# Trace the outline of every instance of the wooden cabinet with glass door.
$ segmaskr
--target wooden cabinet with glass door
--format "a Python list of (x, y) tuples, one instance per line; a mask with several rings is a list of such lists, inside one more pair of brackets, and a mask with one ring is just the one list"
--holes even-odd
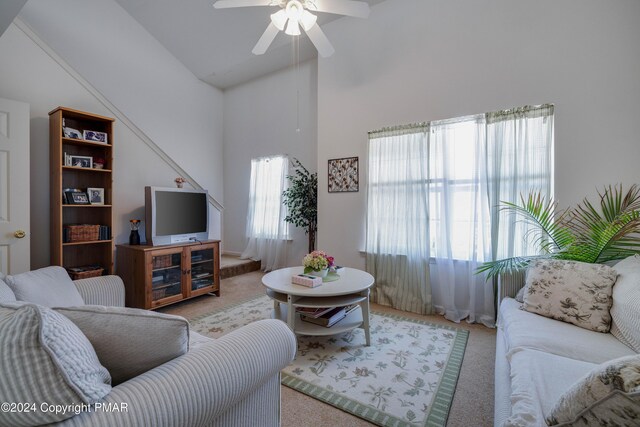
[(117, 274), (124, 280), (126, 291), (126, 306), (153, 309), (191, 298), (206, 294), (220, 295), (219, 272), (219, 240), (162, 246), (132, 245), (117, 245)]
[(217, 256), (217, 244), (207, 244), (186, 248), (186, 258), (188, 262), (188, 272), (187, 276), (190, 280), (190, 284), (188, 288), (188, 297), (192, 297), (208, 293), (213, 293), (218, 296), (220, 292), (218, 280), (219, 260)]

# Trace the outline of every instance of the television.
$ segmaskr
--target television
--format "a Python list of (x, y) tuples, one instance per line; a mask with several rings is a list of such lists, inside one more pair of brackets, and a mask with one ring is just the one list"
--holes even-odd
[(146, 186), (145, 191), (145, 228), (147, 244), (155, 246), (195, 241), (207, 240), (209, 233), (209, 213), (208, 192), (204, 190), (169, 188)]

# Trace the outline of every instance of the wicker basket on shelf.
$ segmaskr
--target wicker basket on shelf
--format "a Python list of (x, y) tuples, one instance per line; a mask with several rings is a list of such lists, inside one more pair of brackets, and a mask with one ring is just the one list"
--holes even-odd
[(78, 268), (68, 268), (67, 271), (70, 276), (72, 280), (76, 280), (89, 278), (94, 277), (98, 277), (102, 275), (104, 270), (102, 267), (95, 267), (90, 269)]
[(68, 225), (64, 227), (67, 231), (67, 242), (74, 242), (95, 241), (99, 239), (99, 235), (100, 225), (93, 225), (86, 224), (82, 225)]

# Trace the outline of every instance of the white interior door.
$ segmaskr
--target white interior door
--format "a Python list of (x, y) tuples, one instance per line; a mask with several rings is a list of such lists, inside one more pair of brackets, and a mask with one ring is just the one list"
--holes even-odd
[(30, 270), (30, 199), (29, 148), (30, 144), (29, 133), (29, 104), (0, 98), (0, 272), (7, 274), (16, 274)]

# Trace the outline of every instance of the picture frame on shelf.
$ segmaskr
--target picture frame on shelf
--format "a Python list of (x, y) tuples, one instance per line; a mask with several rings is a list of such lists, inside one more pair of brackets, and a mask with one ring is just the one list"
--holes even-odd
[(73, 128), (67, 127), (63, 127), (63, 136), (67, 138), (78, 139), (83, 139), (83, 135), (80, 131)]
[(349, 158), (329, 159), (328, 162), (328, 193), (351, 192), (359, 192), (359, 171), (358, 169), (359, 157), (347, 157)]
[(70, 162), (69, 166), (75, 167), (88, 168), (92, 168), (93, 166), (93, 158), (90, 156), (85, 156), (69, 155), (69, 162)]
[(73, 190), (71, 191), (65, 191), (65, 199), (67, 204), (74, 205), (86, 205), (90, 204), (89, 198), (86, 192), (82, 191)]
[(62, 191), (62, 200), (63, 204), (69, 204), (69, 202), (67, 200), (67, 193), (74, 192), (81, 192), (82, 190), (78, 188), (64, 188)]
[(88, 141), (97, 142), (107, 144), (108, 142), (108, 137), (107, 133), (103, 132), (87, 130), (83, 131), (83, 139), (84, 139)]
[(90, 204), (95, 205), (103, 205), (105, 204), (104, 197), (104, 188), (87, 188), (87, 193), (89, 200)]

